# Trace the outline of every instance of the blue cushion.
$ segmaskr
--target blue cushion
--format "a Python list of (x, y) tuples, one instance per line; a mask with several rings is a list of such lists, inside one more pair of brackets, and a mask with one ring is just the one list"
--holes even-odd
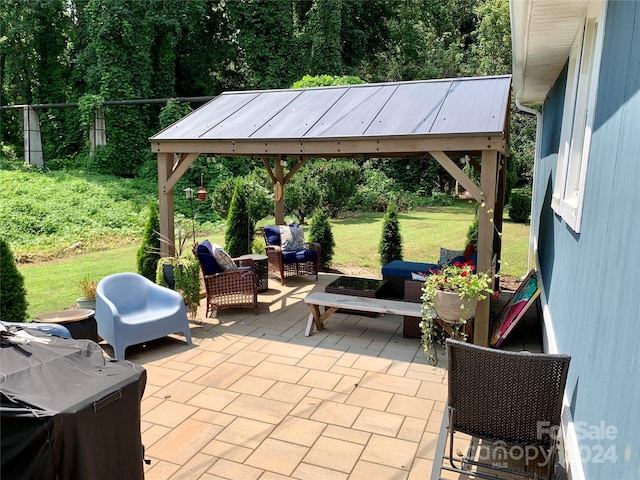
[(477, 264), (477, 251), (474, 251), (474, 252), (469, 259), (474, 265), (474, 272), (475, 272)]
[(210, 275), (218, 273), (219, 269), (218, 265), (208, 246), (201, 244), (199, 244), (196, 249), (196, 254), (201, 265), (204, 275)]
[(317, 251), (308, 249), (296, 252), (282, 252), (283, 263), (295, 263), (309, 261), (315, 261), (317, 255)]
[(200, 244), (208, 248), (209, 252), (213, 255), (213, 247), (209, 240), (208, 239), (204, 239)]
[(268, 245), (280, 246), (280, 226), (267, 226), (263, 228), (266, 241)]
[(432, 264), (416, 262), (411, 262), (398, 260), (394, 260), (382, 268), (383, 275), (395, 276), (411, 278), (411, 272), (419, 272), (428, 273), (433, 269), (437, 268), (438, 264)]

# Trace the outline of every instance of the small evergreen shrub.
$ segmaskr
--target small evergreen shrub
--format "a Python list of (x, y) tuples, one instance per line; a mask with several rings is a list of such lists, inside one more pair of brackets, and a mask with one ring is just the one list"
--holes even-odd
[(27, 320), (27, 311), (28, 303), (26, 299), (26, 289), (24, 285), (24, 278), (17, 268), (13, 254), (7, 242), (2, 237), (0, 240), (0, 321), (15, 322), (23, 322)]
[(159, 235), (160, 227), (158, 204), (154, 201), (149, 204), (149, 216), (144, 229), (142, 243), (136, 255), (138, 273), (150, 280), (155, 281), (156, 273), (156, 267), (157, 263), (160, 258), (160, 239)]
[(476, 211), (476, 215), (473, 222), (471, 224), (468, 229), (466, 238), (467, 240), (467, 244), (471, 243), (477, 247), (479, 226), (479, 218)]
[(326, 212), (322, 209), (318, 208), (315, 212), (312, 218), (309, 239), (310, 242), (316, 242), (320, 244), (321, 248), (320, 268), (323, 270), (327, 270), (331, 265), (334, 253), (335, 243), (331, 227)]
[(509, 217), (514, 221), (518, 223), (528, 223), (531, 210), (531, 195), (521, 191), (513, 191), (511, 194), (509, 210)]
[(379, 246), (379, 250), (381, 265), (383, 266), (394, 260), (402, 260), (402, 240), (399, 228), (398, 211), (396, 205), (392, 203), (389, 206), (385, 215), (384, 220), (382, 236)]
[(237, 182), (234, 191), (229, 210), (227, 221), (227, 227), (225, 233), (225, 251), (233, 258), (250, 253), (252, 245), (251, 244), (252, 232), (250, 232), (250, 224), (246, 197), (239, 181)]

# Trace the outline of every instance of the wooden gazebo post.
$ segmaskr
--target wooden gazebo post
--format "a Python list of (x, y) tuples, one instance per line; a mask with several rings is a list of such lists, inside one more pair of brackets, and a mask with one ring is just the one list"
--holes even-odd
[(274, 175), (275, 179), (274, 186), (274, 207), (275, 225), (284, 225), (284, 214), (285, 210), (284, 205), (284, 187), (285, 183), (284, 170), (282, 163), (286, 157), (281, 155), (277, 155), (274, 160)]
[(164, 238), (169, 239), (170, 244), (161, 241), (160, 248), (162, 257), (173, 256), (175, 253), (170, 245), (174, 243), (174, 205), (173, 188), (167, 188), (168, 181), (173, 167), (173, 153), (157, 153), (158, 169), (159, 205), (160, 234)]
[[(498, 167), (498, 150), (484, 150), (482, 154), (481, 173), (481, 182), (480, 187), (483, 194), (483, 201), (478, 212), (479, 216), (477, 271), (490, 271), (493, 266), (494, 250), (494, 237), (495, 233), (493, 220), (496, 207)], [(482, 346), (488, 346), (489, 338), (490, 297), (478, 303), (474, 323), (474, 336), (473, 343)]]

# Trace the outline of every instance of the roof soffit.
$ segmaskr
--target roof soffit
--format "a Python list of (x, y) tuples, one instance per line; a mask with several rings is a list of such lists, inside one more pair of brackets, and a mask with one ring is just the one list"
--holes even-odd
[(512, 0), (510, 4), (511, 14), (513, 59), (514, 93), (517, 99), (524, 104), (542, 103), (553, 84), (567, 61), (574, 39), (582, 27), (588, 11), (598, 10), (602, 0)]

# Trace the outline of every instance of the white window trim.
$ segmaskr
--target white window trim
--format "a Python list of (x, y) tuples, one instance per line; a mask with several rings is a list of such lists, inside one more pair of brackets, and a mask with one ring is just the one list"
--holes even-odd
[(562, 217), (575, 232), (580, 232), (585, 187), (593, 124), (595, 115), (596, 100), (603, 42), (606, 11), (606, 1), (601, 2), (590, 2), (584, 24), (577, 34), (570, 52), (558, 162), (554, 189), (551, 205), (555, 212)]

